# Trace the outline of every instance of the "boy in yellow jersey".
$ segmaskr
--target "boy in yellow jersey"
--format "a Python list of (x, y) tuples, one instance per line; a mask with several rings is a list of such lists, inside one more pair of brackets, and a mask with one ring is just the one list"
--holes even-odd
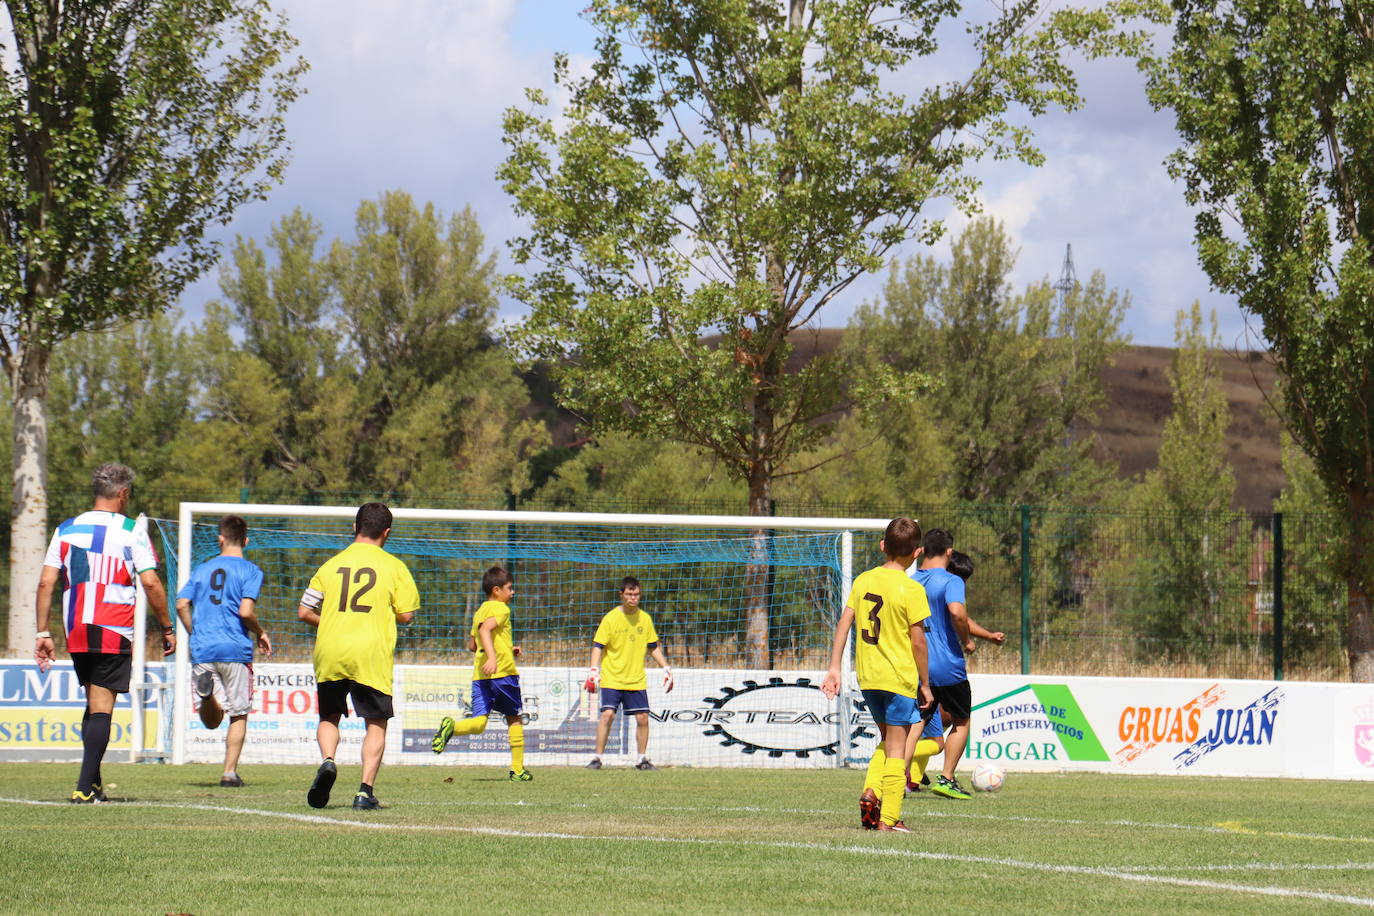
[(456, 721), (450, 717), (444, 717), (432, 740), (432, 750), (437, 754), (442, 753), (453, 735), (476, 735), (485, 731), (490, 711), (502, 712), (508, 727), (512, 763), (508, 778), (513, 781), (531, 781), (534, 777), (524, 766), (524, 742), (521, 689), (514, 659), (520, 655), (520, 648), (513, 645), (510, 602), (514, 595), (513, 578), (507, 570), (494, 565), (484, 573), (482, 587), (488, 599), (476, 610), (468, 644), (469, 650), (476, 652), (472, 684), (472, 716)]
[(311, 807), (324, 808), (337, 775), (334, 757), (340, 739), (339, 722), (347, 714), (350, 696), (354, 711), (366, 721), (366, 731), (362, 747), (362, 782), (352, 804), (355, 809), (370, 810), (382, 807), (372, 792), (383, 756), (388, 721), (394, 714), (392, 695), (393, 655), (397, 637), (397, 623), (410, 623), (420, 604), (414, 578), (401, 560), (382, 549), (391, 531), (392, 513), (384, 503), (368, 503), (359, 508), (354, 523), (355, 542), (321, 566), (310, 581), (298, 607), (298, 618), (319, 629), (313, 653), (320, 719), (316, 736), (324, 759), (306, 796)]
[(855, 648), (857, 681), (881, 736), (870, 761), (860, 799), (861, 824), (867, 829), (910, 832), (901, 819), (905, 777), (904, 751), (909, 728), (921, 721), (921, 710), (929, 707), (933, 700), (928, 681), (926, 647), (922, 622), (930, 615), (924, 589), (905, 574), (915, 560), (921, 539), (920, 525), (907, 517), (890, 521), (880, 545), (887, 559), (885, 563), (856, 577), (837, 626), (828, 673), (823, 680), (822, 693), (833, 699), (840, 689), (840, 663), (857, 616), (859, 624)]
[(647, 651), (663, 669), (665, 692), (671, 692), (674, 682), (651, 617), (639, 607), (642, 587), (635, 577), (625, 576), (620, 585), (620, 605), (605, 614), (594, 636), (589, 674), (583, 688), (592, 693), (600, 685), (600, 717), (598, 721), (595, 755), (586, 767), (601, 770), (603, 755), (617, 706), (636, 718), (636, 736), (639, 758), (634, 768), (641, 770), (657, 770), (647, 757), (649, 710), (644, 658)]

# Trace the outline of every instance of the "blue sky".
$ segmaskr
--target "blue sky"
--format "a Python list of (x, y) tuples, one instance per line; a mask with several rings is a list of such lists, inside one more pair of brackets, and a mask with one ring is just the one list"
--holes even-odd
[[(559, 50), (585, 60), (591, 56), (594, 32), (577, 15), (584, 4), (573, 0), (277, 0), (312, 67), (304, 82), (308, 92), (288, 113), (293, 160), (284, 181), (265, 202), (250, 204), (218, 236), (228, 242), (237, 234), (261, 239), (275, 219), (300, 206), (323, 223), (327, 239), (350, 234), (357, 203), (388, 189), (402, 189), (449, 212), (472, 205), (493, 249), (504, 254), (505, 240), (519, 230), (493, 174), (502, 158), (499, 117), (506, 106), (522, 104), (525, 86), (550, 86), (552, 55)], [(1196, 299), (1218, 314), (1223, 346), (1247, 348), (1244, 320), (1233, 299), (1212, 292), (1191, 248), (1192, 216), (1162, 163), (1174, 145), (1171, 118), (1151, 110), (1143, 95), (1143, 79), (1128, 61), (1084, 63), (1079, 70), (1086, 106), (1073, 114), (1054, 113), (1037, 121), (1036, 133), (1049, 161), (1038, 170), (1012, 161), (980, 165), (985, 212), (1003, 220), (1020, 247), (1016, 283), (1058, 276), (1066, 244), (1072, 244), (1079, 278), (1100, 268), (1111, 285), (1130, 291), (1133, 302), (1125, 324), (1135, 344), (1172, 346), (1175, 313)], [(859, 284), (821, 315), (822, 326), (843, 326), (855, 306), (878, 295), (882, 276)], [(193, 318), (219, 293), (214, 272), (186, 291), (182, 307)], [(519, 303), (505, 302), (501, 317), (517, 321), (523, 311)], [(958, 67), (958, 54), (943, 55), (929, 67)], [(947, 242), (940, 242), (934, 253), (947, 256)], [(955, 230), (964, 220), (955, 213), (949, 220)], [(922, 250), (912, 242), (901, 256)]]

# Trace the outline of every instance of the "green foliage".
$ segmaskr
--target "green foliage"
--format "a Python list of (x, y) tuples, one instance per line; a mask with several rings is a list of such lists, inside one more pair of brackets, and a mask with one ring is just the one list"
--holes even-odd
[(1174, 42), (1169, 54), (1147, 60), (1153, 104), (1173, 110), (1182, 145), (1170, 159), (1172, 173), (1184, 181), (1186, 200), (1197, 209), (1196, 239), (1200, 260), (1217, 288), (1236, 295), (1244, 308), (1258, 317), (1285, 384), (1284, 417), (1296, 443), (1313, 458), (1321, 480), (1342, 503), (1348, 553), (1341, 564), (1350, 584), (1351, 669), (1356, 680), (1374, 681), (1374, 623), (1369, 596), (1374, 593), (1374, 385), (1374, 211), (1374, 159), (1368, 154), (1374, 135), (1374, 23), (1364, 0), (1311, 4), (1293, 0), (1254, 0), (1226, 5), (1207, 0), (1177, 0)]
[(914, 399), (920, 410), (913, 422), (894, 424), (893, 445), (910, 454), (923, 454), (910, 439), (918, 425), (934, 426), (952, 460), (929, 463), (939, 481), (960, 500), (1006, 504), (1082, 504), (1095, 498), (1106, 486), (1111, 471), (1092, 457), (1096, 438), (1085, 431), (1106, 399), (1100, 374), (1126, 342), (1119, 329), (1130, 296), (1108, 289), (1100, 272), (1059, 300), (1044, 280), (1014, 294), (1008, 279), (1016, 261), (1011, 239), (999, 223), (985, 217), (970, 224), (953, 244), (950, 265), (919, 254), (900, 266), (894, 263), (882, 304), (865, 306), (856, 313), (848, 333), (853, 362), (888, 361), (901, 371), (920, 369), (937, 379), (939, 390)]
[[(948, 197), (971, 210), (977, 185), (967, 166), (985, 156), (1039, 162), (1029, 130), (1012, 115), (1078, 105), (1077, 86), (1061, 55), (1070, 47), (1090, 56), (1131, 48), (1135, 38), (1114, 32), (1113, 11), (1059, 10), (1042, 19), (1035, 1), (1006, 6), (990, 23), (968, 26), (976, 61), (970, 71), (909, 98), (885, 88), (885, 77), (940, 52), (933, 35), (960, 12), (949, 0), (897, 3), (890, 9), (856, 1), (781, 6), (749, 0), (697, 0), (687, 3), (597, 0), (584, 13), (601, 35), (590, 71), (575, 74), (566, 58), (557, 59), (554, 78), (571, 96), (564, 111), (549, 115), (544, 94), (530, 91), (530, 110), (508, 110), (504, 135), (511, 152), (498, 173), (531, 231), (511, 243), (516, 263), (538, 267), (509, 281), (513, 294), (533, 309), (521, 336), (526, 353), (560, 366), (564, 402), (602, 427), (693, 444), (714, 453), (735, 476), (749, 482), (751, 512), (765, 512), (774, 475), (802, 468), (797, 458), (825, 441), (839, 412), (858, 400), (844, 364), (834, 355), (793, 363), (794, 336), (863, 273), (879, 269), (892, 249), (910, 239), (933, 240), (942, 229), (922, 213), (931, 198)], [(912, 395), (920, 376), (865, 378), (863, 405)]]

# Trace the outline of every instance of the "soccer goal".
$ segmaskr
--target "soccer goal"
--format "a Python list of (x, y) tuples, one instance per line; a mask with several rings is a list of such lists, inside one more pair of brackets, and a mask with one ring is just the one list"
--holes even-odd
[[(845, 691), (832, 703), (819, 692), (836, 620), (855, 569), (874, 565), (885, 520), (404, 509), (393, 509), (394, 526), (385, 548), (405, 561), (419, 586), (422, 607), (412, 623), (399, 627), (394, 692), (396, 715), (388, 729), (387, 763), (496, 765), (507, 758), (506, 729), (495, 721), (484, 734), (454, 744), (439, 758), (429, 748), (439, 718), (464, 715), (471, 697), (472, 656), (466, 642), (485, 569), (502, 564), (516, 579), (512, 616), (523, 695), (527, 760), (530, 766), (584, 764), (594, 749), (598, 699), (582, 690), (594, 632), (603, 615), (617, 605), (620, 578), (634, 575), (676, 678), (675, 690), (666, 694), (655, 663), (647, 661), (651, 758), (668, 765), (832, 767), (868, 757), (873, 738), (846, 660)], [(177, 521), (158, 521), (173, 588), (184, 583), (193, 567), (217, 554), (216, 522), (227, 513), (249, 520), (248, 557), (265, 571), (257, 614), (275, 644), (272, 659), (258, 658), (244, 762), (316, 762), (312, 629), (296, 619), (298, 601), (317, 567), (352, 541), (353, 507), (182, 503)], [(191, 688), (189, 645), (183, 634), (175, 657), (172, 762), (219, 760), (224, 736), (200, 725)], [(607, 747), (607, 765), (635, 751), (634, 718), (618, 714)], [(363, 723), (349, 719), (343, 729), (345, 760), (361, 742)]]

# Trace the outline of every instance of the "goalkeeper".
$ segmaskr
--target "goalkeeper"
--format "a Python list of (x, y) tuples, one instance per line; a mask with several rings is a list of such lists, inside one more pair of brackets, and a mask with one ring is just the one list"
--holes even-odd
[(440, 755), (454, 735), (476, 735), (485, 731), (491, 710), (503, 714), (508, 727), (511, 762), (510, 781), (531, 781), (534, 777), (524, 766), (523, 702), (518, 673), (514, 661), (521, 649), (513, 644), (510, 602), (514, 595), (513, 577), (504, 567), (492, 566), (483, 575), (482, 587), (487, 599), (477, 609), (468, 641), (468, 649), (476, 653), (472, 681), (472, 715), (459, 721), (447, 716), (443, 718), (432, 740), (432, 751)]
[(668, 665), (651, 617), (647, 612), (640, 609), (641, 585), (635, 577), (627, 576), (622, 579), (619, 594), (621, 603), (604, 615), (593, 638), (590, 671), (584, 687), (589, 693), (600, 687), (600, 714), (597, 727), (595, 755), (587, 765), (588, 769), (600, 769), (611, 726), (618, 707), (636, 718), (636, 736), (639, 758), (634, 768), (641, 770), (656, 770), (647, 755), (649, 724), (645, 655), (650, 653), (663, 670), (664, 692), (670, 692), (674, 684), (672, 670)]

